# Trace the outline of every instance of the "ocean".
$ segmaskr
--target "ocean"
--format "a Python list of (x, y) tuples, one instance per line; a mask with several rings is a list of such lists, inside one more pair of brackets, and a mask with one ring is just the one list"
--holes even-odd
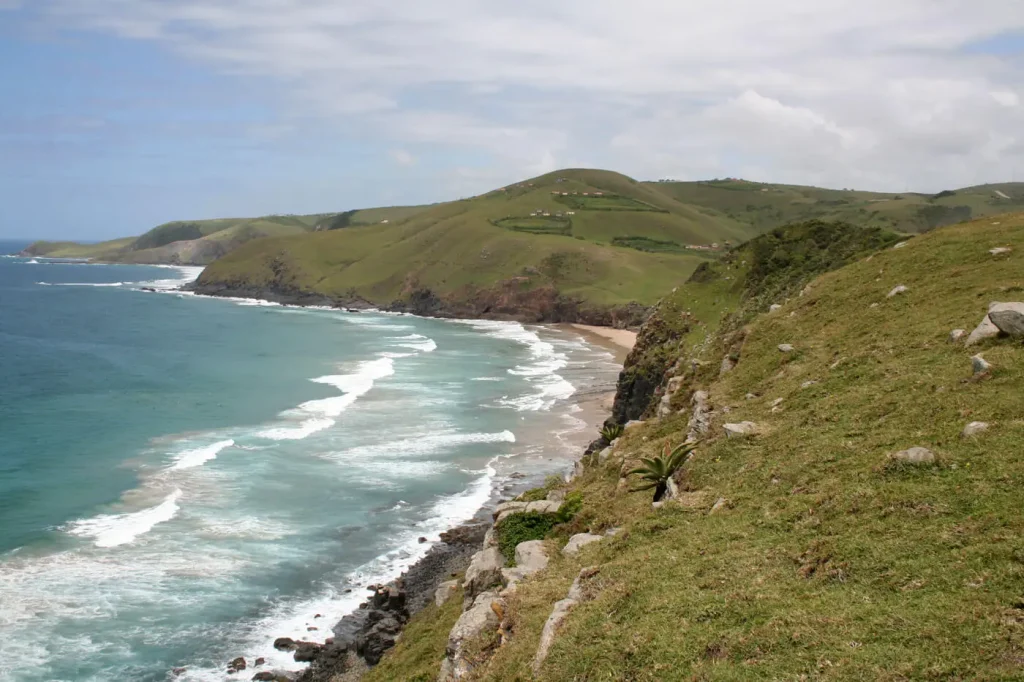
[[(230, 679), (225, 664), (236, 656), (267, 657), (268, 667), (300, 667), (270, 645), (277, 636), (323, 641), (333, 624), (367, 596), (366, 585), (391, 579), (426, 553), (441, 533), (491, 505), (516, 473), (535, 478), (564, 473), (583, 442), (594, 435), (581, 416), (577, 398), (612, 386), (619, 367), (610, 353), (563, 329), (504, 322), (434, 320), (383, 313), (285, 307), (264, 302), (197, 297), (173, 290), (199, 274), (197, 268), (91, 264), (40, 258), (2, 257), (0, 269), (0, 679), (11, 682), (167, 680), (173, 667), (187, 669), (174, 679), (193, 682)], [(14, 244), (0, 244), (0, 254), (17, 250)]]

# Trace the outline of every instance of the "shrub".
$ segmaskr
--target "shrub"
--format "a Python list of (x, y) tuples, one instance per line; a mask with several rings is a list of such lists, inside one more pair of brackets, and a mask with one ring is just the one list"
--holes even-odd
[(610, 443), (621, 436), (624, 430), (623, 425), (614, 423), (605, 426), (602, 428), (601, 433), (602, 437), (609, 443)]
[(573, 519), (580, 511), (583, 505), (583, 495), (579, 492), (572, 492), (567, 494), (565, 500), (558, 510), (557, 517), (559, 523), (567, 523)]
[(508, 562), (514, 561), (515, 548), (519, 544), (527, 541), (544, 539), (554, 527), (558, 521), (555, 515), (532, 512), (518, 512), (509, 515), (497, 525), (496, 532), (499, 549)]
[(630, 471), (625, 475), (639, 475), (647, 482), (631, 492), (654, 489), (654, 502), (660, 501), (666, 493), (668, 488), (668, 482), (685, 461), (687, 456), (697, 445), (682, 443), (669, 453), (667, 444), (662, 455), (654, 458), (641, 458), (644, 466), (638, 467)]

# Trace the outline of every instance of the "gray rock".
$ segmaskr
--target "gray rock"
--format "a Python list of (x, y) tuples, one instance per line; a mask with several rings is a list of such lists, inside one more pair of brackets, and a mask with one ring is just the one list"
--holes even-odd
[(544, 542), (540, 540), (533, 540), (520, 543), (516, 546), (515, 553), (516, 568), (521, 569), (528, 575), (544, 569), (547, 565), (549, 560)]
[(746, 421), (738, 423), (732, 423), (724, 424), (723, 427), (727, 437), (740, 437), (752, 435), (757, 433), (758, 427), (754, 422)]
[(1008, 247), (996, 247), (988, 251), (992, 255), (998, 255), (1010, 252), (1013, 250)]
[(785, 353), (789, 353), (794, 351), (794, 347), (790, 344), (781, 344), (777, 346), (779, 351)]
[(904, 247), (910, 242), (906, 241), (904, 241), (898, 243), (891, 248), (895, 249), (899, 249)]
[(769, 308), (769, 313), (773, 313), (781, 309), (783, 307), (779, 304), (771, 304)]
[(507, 512), (524, 511), (528, 503), (516, 501), (507, 502), (497, 505), (493, 513), (493, 517), (496, 519), (502, 514)]
[(891, 298), (900, 294), (904, 293), (908, 290), (906, 286), (902, 285), (899, 285), (894, 288), (887, 294), (887, 298)]
[(504, 558), (497, 547), (490, 547), (474, 554), (466, 571), (463, 583), (466, 600), (473, 600), (478, 595), (493, 587), (501, 584), (502, 580), (501, 570), (505, 563)]
[(1015, 337), (1024, 337), (1024, 302), (1011, 302), (1009, 303), (992, 303), (989, 308), (988, 317), (993, 324), (1003, 333)]
[(561, 502), (555, 502), (547, 500), (540, 500), (538, 501), (530, 502), (525, 509), (526, 512), (532, 512), (544, 514), (556, 514), (561, 506)]
[(560, 503), (564, 502), (565, 496), (565, 491), (561, 489), (554, 489), (556, 490), (551, 490), (547, 493), (546, 498), (547, 501)]
[(748, 393), (744, 396), (746, 400), (753, 400), (757, 399), (757, 395), (753, 393)]
[(991, 320), (987, 314), (976, 328), (969, 335), (965, 343), (966, 346), (971, 346), (984, 340), (998, 336), (1000, 332), (999, 328)]
[(507, 597), (515, 592), (518, 582), (530, 574), (517, 566), (513, 568), (502, 568), (502, 581), (505, 588), (500, 593), (503, 598)]
[(936, 458), (933, 452), (923, 447), (913, 447), (893, 454), (892, 459), (912, 464), (930, 464), (935, 462)]
[(486, 532), (483, 541), (483, 549), (497, 546), (497, 542), (496, 533), (494, 526), (491, 526)]
[(602, 540), (604, 536), (589, 534), (591, 533), (580, 533), (572, 536), (562, 550), (563, 555), (574, 556), (579, 553), (581, 548), (589, 544)]
[(773, 400), (770, 406), (774, 408), (779, 406), (784, 402), (784, 398), (779, 397)]
[(959, 341), (966, 335), (966, 331), (962, 329), (953, 329), (950, 333), (947, 340), (951, 343), (955, 343)]
[(730, 357), (726, 356), (722, 361), (720, 367), (720, 371), (719, 376), (723, 376), (729, 372), (735, 367), (735, 363)]
[(624, 429), (628, 430), (629, 429), (638, 426), (643, 425), (645, 421), (639, 420), (630, 420), (624, 425)]
[(450, 631), (444, 659), (438, 681), (452, 682), (466, 678), (472, 670), (474, 661), (469, 660), (466, 655), (467, 645), (474, 640), (497, 632), (501, 621), (499, 614), (504, 611), (505, 603), (498, 595), (492, 592), (486, 592), (477, 596), (470, 607), (464, 612)]
[(976, 355), (971, 358), (973, 370), (975, 375), (979, 375), (987, 372), (991, 369), (991, 365), (980, 355)]
[(451, 580), (440, 583), (436, 589), (434, 595), (434, 599), (436, 607), (441, 607), (456, 593), (458, 586), (458, 582), (455, 580)]
[(692, 413), (687, 425), (688, 429), (687, 442), (695, 442), (710, 431), (711, 409), (708, 403), (709, 395), (706, 391), (699, 390), (694, 393), (691, 399), (692, 409)]
[(724, 509), (727, 505), (727, 500), (723, 497), (719, 497), (713, 505), (709, 511), (709, 514), (714, 514)]
[(612, 446), (608, 446), (600, 451), (598, 454), (598, 461), (603, 463), (609, 458), (613, 450)]
[(989, 424), (985, 422), (973, 421), (965, 426), (962, 432), (962, 437), (971, 437), (988, 430)]
[(554, 642), (559, 627), (568, 615), (571, 609), (587, 599), (582, 588), (582, 582), (598, 573), (599, 569), (595, 567), (589, 567), (581, 570), (570, 588), (567, 598), (556, 603), (544, 626), (535, 656), (532, 665), (534, 676), (539, 675), (540, 670), (549, 653), (550, 649)]
[(870, 304), (869, 308), (873, 309), (878, 308), (880, 304), (876, 302), (874, 302)]
[(818, 384), (819, 382), (815, 380), (809, 380), (807, 381), (806, 381), (801, 384), (801, 388), (804, 389), (811, 387)]
[(622, 531), (622, 527), (613, 527), (606, 530), (604, 534), (607, 537), (611, 537), (616, 535)]

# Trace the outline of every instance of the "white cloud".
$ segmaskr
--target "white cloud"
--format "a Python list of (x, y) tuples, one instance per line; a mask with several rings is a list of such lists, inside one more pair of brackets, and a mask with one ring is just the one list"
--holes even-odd
[(580, 0), (487, 3), (470, 0), (363, 2), (347, 0), (39, 0), (58, 25), (153, 41), (224, 72), (260, 78), (307, 103), (300, 115), (327, 118), (378, 141), (384, 150), (422, 143), (485, 155), (490, 164), (479, 183), (545, 170), (572, 162), (613, 167), (642, 177), (732, 175), (846, 186), (934, 189), (1010, 177), (1012, 152), (1024, 146), (1024, 112), (1018, 102), (1024, 87), (1024, 71), (1013, 58), (961, 49), (994, 36), (1024, 29), (1024, 3), (1007, 0), (775, 0), (692, 0), (687, 2)]
[(389, 154), (392, 159), (397, 165), (407, 167), (412, 166), (416, 164), (416, 158), (409, 152), (403, 149), (394, 149), (389, 152)]

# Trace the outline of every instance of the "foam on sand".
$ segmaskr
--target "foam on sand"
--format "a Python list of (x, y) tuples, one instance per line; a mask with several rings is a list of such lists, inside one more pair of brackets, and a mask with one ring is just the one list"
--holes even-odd
[(66, 529), (68, 533), (76, 536), (94, 538), (96, 547), (108, 548), (131, 543), (139, 536), (145, 534), (158, 524), (171, 520), (179, 510), (177, 502), (183, 493), (177, 488), (157, 506), (130, 513), (100, 515), (92, 518), (72, 522)]

